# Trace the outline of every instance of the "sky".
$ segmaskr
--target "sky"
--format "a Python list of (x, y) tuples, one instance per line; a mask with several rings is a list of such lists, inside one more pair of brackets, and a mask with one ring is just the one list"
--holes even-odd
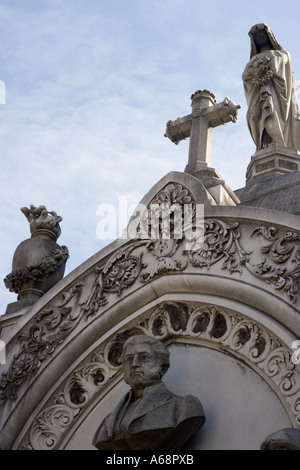
[(70, 253), (65, 275), (113, 241), (113, 237), (99, 234), (104, 207), (114, 208), (116, 216), (116, 237), (120, 234), (134, 207), (151, 188), (170, 171), (184, 171), (188, 158), (188, 140), (176, 145), (164, 136), (167, 122), (191, 113), (191, 94), (200, 89), (209, 89), (220, 102), (226, 97), (241, 105), (238, 121), (214, 129), (211, 164), (233, 190), (244, 187), (246, 170), (255, 149), (246, 124), (246, 104), (241, 77), (250, 53), (249, 29), (256, 23), (267, 23), (281, 45), (290, 52), (296, 81), (300, 80), (300, 50), (298, 34), (300, 19), (300, 0), (274, 0), (208, 0), (0, 0), (0, 146), (1, 186), (0, 238), (1, 246), (0, 315), (4, 314), (7, 304), (16, 301), (17, 295), (7, 290), (2, 279), (11, 272), (13, 254), (19, 243), (30, 237), (29, 224), (19, 208), (44, 204), (49, 211), (56, 211), (63, 219), (60, 224), (62, 233), (57, 243), (68, 247)]

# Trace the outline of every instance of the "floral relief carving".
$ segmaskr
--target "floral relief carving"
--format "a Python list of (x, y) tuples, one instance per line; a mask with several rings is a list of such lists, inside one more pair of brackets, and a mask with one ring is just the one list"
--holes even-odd
[[(188, 220), (192, 228), (196, 223), (196, 204), (186, 188), (175, 184), (169, 184), (154, 197), (142, 216), (137, 229), (137, 239), (131, 240), (120, 250), (113, 254), (105, 264), (97, 267), (94, 287), (88, 299), (82, 306), (87, 318), (97, 313), (100, 307), (107, 304), (111, 293), (119, 296), (129, 287), (137, 282), (146, 283), (161, 275), (184, 271), (190, 266), (201, 269), (210, 269), (215, 265), (220, 264), (222, 269), (226, 270), (231, 274), (237, 273), (242, 274), (244, 269), (263, 282), (273, 285), (275, 289), (284, 293), (293, 304), (297, 301), (300, 272), (300, 234), (292, 232), (277, 236), (278, 228), (259, 226), (247, 235), (238, 221), (232, 222), (209, 218), (204, 220), (204, 229), (199, 238), (198, 233), (189, 244), (189, 249), (185, 249), (184, 223)], [(250, 239), (261, 235), (270, 242), (268, 245), (247, 249)], [(262, 253), (264, 255), (258, 263), (256, 257)]]
[[(241, 315), (213, 306), (198, 306), (187, 304), (168, 302), (158, 309), (148, 318), (141, 322), (141, 326), (146, 327), (149, 333), (163, 341), (171, 338), (182, 337), (194, 339), (198, 338), (201, 342), (219, 345), (222, 351), (227, 351), (232, 355), (236, 355), (244, 360), (260, 374), (271, 379), (276, 389), (278, 394), (294, 416), (295, 426), (300, 426), (300, 367), (292, 362), (292, 351), (283, 345), (277, 337), (255, 321), (245, 318)], [(180, 328), (178, 328), (178, 322), (173, 320), (181, 317)], [(188, 310), (188, 321), (184, 320)]]
[[(280, 234), (276, 227), (259, 226), (252, 230), (252, 237), (262, 237), (267, 243), (252, 251), (246, 250), (242, 245), (247, 243), (247, 238), (242, 242), (240, 222), (229, 223), (218, 219), (206, 219), (204, 225), (204, 234), (202, 247), (195, 250), (184, 250), (181, 258), (177, 256), (181, 241), (174, 238), (174, 230), (171, 234), (173, 238), (157, 240), (136, 239), (130, 242), (111, 256), (104, 265), (96, 267), (94, 285), (87, 300), (81, 304), (77, 313), (72, 315), (67, 303), (80, 287), (76, 285), (71, 288), (69, 293), (64, 293), (65, 298), (60, 305), (44, 309), (30, 328), (26, 336), (20, 338), (22, 342), (21, 350), (14, 358), (9, 370), (3, 374), (0, 383), (1, 400), (16, 399), (17, 389), (29, 373), (35, 373), (42, 363), (74, 328), (82, 318), (87, 320), (91, 315), (95, 315), (102, 306), (108, 303), (109, 296), (113, 294), (119, 296), (135, 282), (146, 283), (161, 274), (186, 270), (189, 264), (200, 269), (209, 269), (217, 263), (222, 263), (221, 268), (232, 273), (241, 273), (244, 268), (258, 279), (271, 285), (277, 290), (285, 294), (292, 303), (296, 303), (299, 290), (300, 268), (300, 234), (292, 231)], [(166, 208), (175, 203), (184, 202), (190, 203), (191, 199), (187, 192), (180, 186), (170, 185), (153, 200), (158, 202), (167, 200)], [(204, 312), (197, 324), (198, 331), (204, 328), (208, 319)], [(222, 330), (222, 318), (219, 316), (219, 326), (215, 328), (216, 334)], [(157, 331), (162, 327), (160, 319), (156, 319)], [(257, 256), (265, 256), (257, 263)], [(245, 330), (243, 339), (248, 335)]]
[(120, 369), (120, 357), (123, 344), (130, 335), (139, 333), (143, 330), (138, 328), (133, 328), (118, 334), (107, 344), (103, 351), (94, 353), (91, 361), (74, 371), (70, 378), (66, 381), (63, 391), (54, 397), (54, 403), (42, 411), (35, 420), (30, 430), (30, 436), (29, 441), (24, 448), (30, 450), (55, 450), (67, 428), (71, 426), (78, 415), (102, 389), (106, 385), (108, 381), (118, 373)]
[(168, 186), (158, 193), (156, 197), (152, 200), (147, 210), (144, 214), (136, 231), (141, 239), (152, 239), (146, 246), (147, 251), (152, 254), (153, 258), (149, 268), (145, 269), (140, 278), (141, 282), (147, 282), (157, 275), (174, 271), (181, 271), (185, 269), (188, 264), (187, 260), (182, 258), (178, 259), (173, 258), (179, 246), (185, 239), (187, 228), (195, 223), (196, 211), (196, 205), (194, 201), (187, 190), (180, 185), (169, 184)]
[(300, 272), (300, 233), (292, 232), (287, 232), (281, 236), (276, 236), (278, 229), (274, 227), (259, 226), (254, 229), (251, 236), (260, 235), (271, 243), (260, 248), (261, 253), (265, 255), (259, 263), (252, 261), (258, 253), (244, 249), (240, 241), (241, 235), (241, 231), (237, 230), (240, 225), (239, 221), (231, 224), (215, 219), (211, 219), (204, 222), (205, 229), (203, 246), (196, 250), (191, 250), (185, 252), (190, 263), (196, 267), (209, 269), (212, 265), (222, 261), (222, 269), (227, 269), (231, 273), (237, 272), (242, 273), (243, 266), (253, 275), (263, 281), (274, 286), (278, 290), (284, 292), (293, 304), (297, 301)]
[(101, 306), (106, 305), (108, 301), (107, 296), (113, 293), (120, 295), (122, 291), (134, 283), (139, 276), (144, 265), (142, 261), (142, 253), (135, 255), (131, 254), (135, 249), (141, 246), (141, 242), (133, 242), (113, 255), (104, 265), (97, 266), (95, 270), (96, 278), (94, 282), (94, 286), (87, 301), (81, 304), (81, 309), (84, 311), (86, 320), (87, 318), (96, 314)]
[(79, 283), (63, 294), (62, 301), (58, 306), (48, 307), (42, 310), (26, 333), (20, 336), (22, 344), (20, 351), (14, 355), (12, 362), (8, 370), (2, 374), (0, 382), (0, 401), (4, 401), (8, 399), (16, 400), (18, 389), (27, 377), (36, 373), (47, 357), (51, 355), (77, 325), (79, 323), (81, 315), (80, 311), (74, 314), (71, 313), (72, 307), (66, 306), (73, 296), (81, 289), (82, 285)]
[(179, 244), (174, 240), (159, 240), (148, 243), (146, 247), (149, 252), (152, 253), (155, 258), (147, 270), (142, 273), (140, 278), (141, 282), (148, 282), (156, 276), (160, 274), (168, 273), (174, 271), (182, 271), (186, 268), (188, 263), (187, 260), (181, 259), (177, 260), (172, 258), (177, 250)]
[(66, 382), (61, 393), (56, 396), (53, 404), (44, 409), (36, 418), (30, 430), (30, 438), (26, 448), (31, 449), (57, 449), (64, 434), (84, 408), (89, 404), (114, 376), (120, 372), (122, 347), (127, 338), (132, 335), (144, 333), (156, 337), (164, 342), (176, 341), (176, 338), (183, 340), (188, 344), (190, 339), (193, 345), (199, 345), (217, 349), (245, 362), (260, 375), (271, 380), (276, 393), (290, 410), (290, 414), (294, 416), (294, 425), (300, 427), (300, 368), (291, 361), (292, 354), (289, 348), (285, 347), (277, 337), (257, 322), (231, 311), (211, 305), (197, 305), (189, 303), (171, 302), (166, 302), (149, 315), (146, 315), (136, 323), (120, 331), (106, 341), (94, 355), (92, 361), (75, 370)]
[(241, 272), (241, 265), (247, 260), (248, 260), (251, 253), (244, 250), (241, 246), (239, 241), (240, 237), (240, 232), (236, 230), (239, 226), (239, 221), (231, 224), (218, 219), (209, 219), (204, 222), (205, 229), (203, 246), (196, 250), (191, 250), (186, 252), (189, 262), (194, 266), (202, 268), (206, 267), (208, 269), (214, 264), (222, 260), (222, 268), (230, 271), (231, 273), (236, 272)]
[(188, 266), (188, 261), (184, 258), (174, 259), (180, 245), (184, 239), (184, 223), (194, 224), (196, 213), (196, 205), (188, 191), (180, 185), (169, 184), (155, 196), (144, 212), (136, 230), (136, 238), (129, 241), (127, 245), (112, 255), (104, 265), (100, 265), (95, 269), (96, 277), (93, 289), (88, 299), (81, 307), (84, 311), (87, 318), (97, 313), (100, 307), (106, 305), (110, 294), (121, 295), (123, 291), (138, 280), (144, 284), (159, 275), (176, 271), (182, 271)]
[(52, 256), (44, 257), (39, 263), (32, 266), (23, 266), (15, 270), (6, 276), (4, 280), (5, 286), (12, 292), (19, 292), (24, 284), (29, 281), (36, 283), (41, 282), (44, 278), (58, 270), (65, 263), (69, 257), (68, 248), (64, 245), (52, 251)]
[(177, 184), (169, 184), (153, 198), (143, 215), (137, 228), (137, 233), (139, 238), (157, 240), (174, 238), (175, 239), (181, 239), (184, 235), (184, 223), (189, 221), (193, 222), (196, 215), (196, 204), (188, 190), (181, 185)]
[(109, 369), (101, 353), (96, 353), (93, 357), (91, 362), (76, 370), (66, 384), (62, 392), (55, 396), (53, 405), (49, 406), (40, 413), (34, 422), (31, 428), (29, 441), (24, 448), (30, 450), (52, 450), (56, 448), (60, 438), (68, 428), (74, 421), (79, 413), (93, 397), (108, 381), (116, 372)]
[(286, 292), (290, 300), (295, 304), (298, 292), (297, 285), (299, 283), (300, 275), (300, 233), (291, 232), (287, 232), (282, 236), (276, 236), (278, 229), (274, 227), (259, 226), (253, 231), (252, 235), (262, 235), (264, 239), (271, 242), (261, 248), (261, 252), (269, 257), (270, 261), (276, 264), (274, 265), (268, 264), (265, 257), (260, 264), (255, 266), (247, 266), (250, 271), (256, 276), (275, 286), (276, 289)]

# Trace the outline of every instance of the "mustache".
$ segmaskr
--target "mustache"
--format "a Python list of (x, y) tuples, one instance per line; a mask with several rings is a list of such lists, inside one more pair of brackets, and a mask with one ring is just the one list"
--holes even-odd
[[(159, 380), (162, 376), (163, 375), (160, 367), (155, 366), (145, 373), (140, 367), (131, 370), (127, 377), (128, 378), (133, 378), (136, 374), (145, 377), (147, 377), (147, 379), (155, 380)], [(126, 378), (124, 375), (124, 379), (126, 380)]]

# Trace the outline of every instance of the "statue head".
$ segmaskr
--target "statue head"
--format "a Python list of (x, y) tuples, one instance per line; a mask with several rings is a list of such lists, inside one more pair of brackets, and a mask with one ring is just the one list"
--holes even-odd
[(261, 51), (261, 47), (268, 45), (270, 50), (282, 50), (281, 46), (278, 42), (272, 31), (269, 26), (263, 23), (260, 23), (253, 26), (248, 33), (250, 37), (251, 41), (251, 49), (250, 58), (256, 55)]
[(122, 362), (124, 370), (124, 381), (129, 384), (134, 391), (142, 391), (147, 387), (160, 382), (162, 377), (166, 372), (170, 366), (168, 349), (158, 340), (147, 335), (136, 335), (127, 339), (124, 345), (122, 355)]

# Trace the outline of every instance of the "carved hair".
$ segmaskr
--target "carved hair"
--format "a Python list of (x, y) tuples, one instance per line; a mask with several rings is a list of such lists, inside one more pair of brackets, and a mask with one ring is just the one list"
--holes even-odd
[(169, 351), (163, 343), (155, 338), (148, 335), (135, 335), (130, 337), (126, 340), (124, 344), (121, 358), (123, 363), (125, 353), (127, 346), (131, 345), (140, 344), (147, 344), (151, 346), (156, 356), (160, 361), (166, 372), (170, 365), (169, 357), (170, 355)]

